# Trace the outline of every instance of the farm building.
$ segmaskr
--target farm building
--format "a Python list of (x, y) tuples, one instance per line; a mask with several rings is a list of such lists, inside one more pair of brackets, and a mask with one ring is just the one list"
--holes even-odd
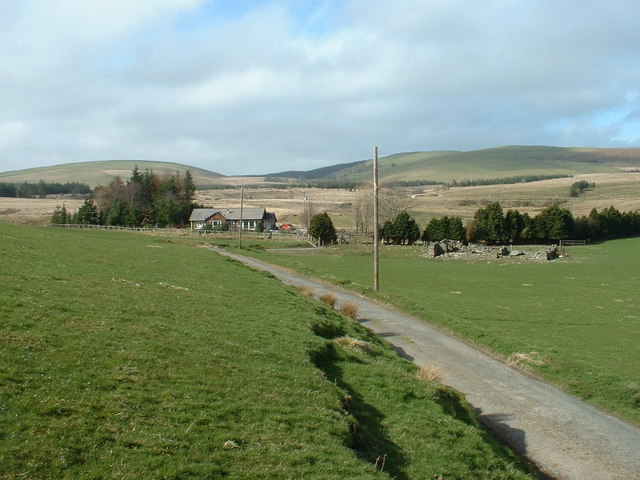
[(264, 208), (250, 208), (238, 209), (217, 209), (197, 208), (192, 211), (189, 221), (192, 230), (200, 230), (204, 228), (222, 228), (230, 230), (238, 230), (242, 213), (242, 230), (270, 230), (275, 228), (277, 219), (274, 213), (267, 212)]

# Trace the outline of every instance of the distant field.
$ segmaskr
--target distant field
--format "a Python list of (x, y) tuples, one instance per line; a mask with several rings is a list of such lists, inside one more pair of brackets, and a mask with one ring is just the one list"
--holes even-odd
[[(515, 209), (534, 215), (556, 202), (573, 212), (575, 216), (587, 215), (592, 208), (602, 209), (613, 205), (621, 211), (640, 210), (640, 173), (578, 175), (574, 177), (511, 185), (496, 185), (443, 189), (439, 187), (410, 187), (397, 189), (398, 194), (406, 199), (411, 213), (423, 228), (431, 218), (447, 215), (461, 216), (465, 220), (471, 219), (478, 209), (494, 201), (500, 201), (505, 210)], [(294, 188), (268, 188), (244, 187), (245, 207), (264, 207), (269, 211), (275, 212), (280, 223), (291, 222), (302, 225), (301, 215), (305, 207), (304, 198), (310, 198), (312, 211), (316, 213), (329, 212), (337, 228), (346, 229), (354, 228), (353, 208), (361, 192), (344, 189)], [(0, 218), (19, 223), (40, 223), (48, 221), (57, 205), (65, 204), (68, 209), (77, 210), (83, 200), (63, 198), (31, 199), (9, 199), (0, 197)], [(225, 190), (198, 190), (196, 201), (208, 207), (223, 208), (237, 208), (240, 204), (240, 190)], [(569, 189), (572, 183), (581, 180), (596, 183), (596, 188), (587, 192), (581, 197), (569, 197)]]
[[(602, 209), (613, 205), (621, 211), (640, 210), (640, 173), (615, 173), (608, 174), (575, 175), (576, 177), (548, 180), (521, 184), (460, 187), (446, 189), (431, 186), (398, 188), (396, 192), (407, 201), (409, 211), (424, 229), (430, 218), (445, 216), (460, 216), (465, 220), (471, 219), (477, 210), (494, 201), (500, 201), (505, 210), (514, 209), (534, 215), (557, 202), (576, 216), (588, 215), (592, 208)], [(350, 229), (354, 228), (353, 208), (361, 192), (344, 189), (292, 188), (288, 189), (266, 188), (245, 188), (245, 206), (262, 206), (275, 213), (280, 222), (301, 223), (305, 197), (310, 199), (313, 213), (328, 212), (338, 228)], [(198, 201), (207, 206), (219, 208), (236, 207), (240, 205), (240, 192), (235, 190), (212, 190), (198, 192)], [(569, 197), (569, 190), (572, 183), (582, 180), (596, 183), (596, 188), (587, 192), (581, 197)]]
[(476, 479), (528, 479), (527, 468), (489, 439), (478, 426), (472, 409), (454, 392), (438, 384), (416, 379), (416, 367), (398, 357), (389, 345), (360, 326), (270, 277), (197, 247), (194, 239), (158, 237), (148, 235), (17, 226), (0, 223), (0, 439), (0, 477), (10, 479), (28, 478), (237, 479), (416, 479), (453, 478)]
[(636, 423), (640, 423), (640, 369), (636, 368), (640, 354), (640, 269), (640, 239), (627, 239), (569, 249), (571, 257), (552, 262), (529, 263), (511, 259), (477, 262), (431, 259), (423, 257), (421, 249), (412, 247), (387, 247), (383, 249), (380, 270), (382, 294), (372, 294), (372, 258), (369, 251), (353, 247), (334, 247), (315, 251), (254, 253), (268, 260), (379, 298), (499, 354), (504, 359), (523, 365), (578, 397)]
[[(505, 210), (514, 209), (534, 215), (555, 203), (559, 203), (562, 208), (568, 209), (576, 216), (588, 215), (593, 208), (600, 210), (613, 205), (620, 211), (629, 211), (640, 210), (640, 173), (613, 173), (602, 174), (577, 175), (573, 177), (517, 184), (461, 187), (445, 189), (431, 187), (407, 189), (409, 194), (413, 196), (409, 209), (420, 220), (426, 225), (429, 218), (445, 216), (460, 216), (465, 220), (471, 219), (477, 210), (492, 202), (499, 201)], [(587, 191), (580, 197), (569, 197), (569, 190), (572, 183), (583, 180), (596, 184), (595, 189)]]

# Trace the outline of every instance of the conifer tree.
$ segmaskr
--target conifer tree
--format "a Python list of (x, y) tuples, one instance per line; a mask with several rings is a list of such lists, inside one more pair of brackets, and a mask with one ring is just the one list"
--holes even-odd
[(70, 217), (64, 204), (61, 206), (63, 207), (57, 206), (53, 214), (51, 219), (51, 223), (55, 225), (67, 224), (69, 221), (69, 217)]
[(328, 214), (326, 212), (316, 215), (311, 219), (309, 233), (313, 237), (319, 240), (320, 244), (323, 245), (334, 242), (337, 238), (336, 231), (331, 219)]
[(420, 236), (420, 230), (415, 220), (410, 216), (406, 210), (399, 213), (393, 221), (393, 231), (394, 243), (401, 244), (407, 243), (409, 245), (413, 244)]
[(92, 199), (87, 199), (79, 209), (77, 213), (76, 218), (77, 223), (82, 224), (87, 224), (94, 225), (98, 223), (98, 211), (96, 206)]
[(193, 202), (195, 198), (196, 185), (191, 174), (190, 170), (186, 170), (183, 181), (182, 201), (189, 203)]
[(474, 216), (475, 224), (475, 235), (477, 239), (486, 241), (493, 244), (502, 243), (504, 240), (504, 217), (502, 208), (498, 202), (495, 202), (488, 205), (483, 209), (479, 209)]

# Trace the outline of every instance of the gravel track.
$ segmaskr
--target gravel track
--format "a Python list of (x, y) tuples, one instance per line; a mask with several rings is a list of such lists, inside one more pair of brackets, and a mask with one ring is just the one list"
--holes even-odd
[(358, 305), (360, 322), (390, 342), (398, 352), (418, 365), (437, 365), (442, 372), (442, 382), (464, 393), (467, 399), (476, 409), (483, 424), (499, 438), (532, 463), (546, 476), (560, 480), (640, 480), (640, 429), (609, 415), (563, 392), (554, 386), (512, 368), (484, 352), (429, 325), (423, 321), (360, 296), (261, 261), (213, 248), (219, 254), (236, 259), (253, 268), (269, 272), (286, 284), (311, 287), (317, 296), (331, 292), (338, 298), (338, 306), (347, 301)]

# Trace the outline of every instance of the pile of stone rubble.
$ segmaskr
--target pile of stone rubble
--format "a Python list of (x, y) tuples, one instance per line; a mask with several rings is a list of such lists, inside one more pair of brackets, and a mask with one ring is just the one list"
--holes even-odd
[(524, 249), (514, 249), (513, 247), (501, 246), (491, 246), (479, 244), (464, 244), (463, 242), (451, 240), (444, 240), (437, 242), (429, 242), (424, 245), (425, 251), (422, 256), (430, 258), (451, 259), (476, 260), (480, 259), (485, 260), (519, 257), (525, 260), (536, 261), (544, 261), (553, 260), (562, 256), (558, 246), (537, 247), (533, 246), (529, 246)]

